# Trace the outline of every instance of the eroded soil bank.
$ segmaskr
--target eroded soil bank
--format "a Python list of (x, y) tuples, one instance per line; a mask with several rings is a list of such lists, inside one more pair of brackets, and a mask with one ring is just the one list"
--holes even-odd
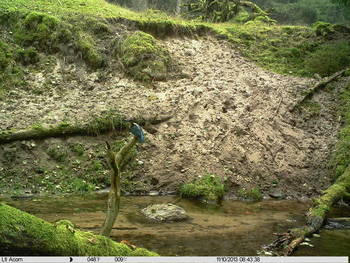
[[(138, 147), (137, 158), (127, 176), (128, 192), (171, 191), (178, 189), (179, 185), (210, 172), (226, 179), (231, 194), (242, 188), (258, 188), (264, 193), (283, 193), (284, 197), (297, 198), (309, 197), (318, 194), (330, 184), (332, 178), (328, 163), (335, 144), (340, 121), (337, 115), (335, 93), (344, 83), (339, 82), (315, 95), (312, 100), (290, 113), (290, 110), (315, 80), (275, 74), (262, 69), (246, 59), (230, 44), (210, 37), (198, 38), (170, 38), (162, 41), (182, 69), (182, 76), (165, 81), (154, 82), (149, 86), (131, 80), (118, 71), (92, 72), (81, 65), (68, 63), (54, 58), (52, 74), (43, 71), (27, 74), (30, 89), (13, 89), (6, 100), (0, 101), (1, 114), (0, 123), (1, 130), (26, 128), (37, 124), (44, 125), (68, 121), (72, 123), (83, 123), (109, 112), (117, 112), (128, 117), (172, 115), (172, 119), (146, 131), (147, 142)], [(41, 189), (35, 181), (42, 182), (42, 178), (51, 177), (63, 172), (67, 178), (76, 175), (83, 181), (90, 181), (97, 174), (100, 178), (96, 184), (102, 187), (108, 185), (108, 167), (104, 160), (104, 137), (76, 137), (70, 138), (49, 139), (45, 141), (17, 142), (0, 146), (2, 153), (0, 159), (3, 176), (1, 180), (4, 189), (13, 189), (8, 180), (14, 180), (17, 191), (38, 192), (49, 187), (44, 183)], [(66, 153), (63, 161), (54, 152), (48, 153), (50, 146)], [(16, 182), (16, 177), (30, 174), (29, 180)], [(83, 151), (76, 150), (74, 145), (82, 146)], [(114, 135), (106, 139), (115, 139)]]

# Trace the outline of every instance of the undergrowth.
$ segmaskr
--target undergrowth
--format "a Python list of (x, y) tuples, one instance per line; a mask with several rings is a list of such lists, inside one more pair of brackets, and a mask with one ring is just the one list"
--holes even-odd
[(340, 94), (341, 107), (340, 107), (339, 111), (343, 119), (344, 124), (339, 134), (339, 139), (336, 148), (335, 153), (332, 158), (331, 163), (335, 170), (335, 174), (336, 178), (343, 174), (345, 170), (350, 164), (350, 85), (348, 85)]
[(223, 197), (225, 192), (225, 188), (220, 178), (212, 174), (208, 174), (190, 183), (183, 184), (180, 189), (180, 195), (183, 197), (201, 199), (207, 200), (220, 201)]
[(255, 188), (249, 189), (241, 188), (243, 189), (239, 189), (237, 193), (238, 197), (245, 200), (255, 201), (261, 201), (263, 198), (262, 194), (260, 190), (261, 189)]

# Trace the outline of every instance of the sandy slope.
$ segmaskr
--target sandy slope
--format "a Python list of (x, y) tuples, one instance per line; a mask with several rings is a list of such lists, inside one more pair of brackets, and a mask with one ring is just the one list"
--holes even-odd
[[(142, 148), (141, 158), (144, 163), (136, 173), (139, 180), (153, 178), (151, 189), (173, 189), (181, 183), (210, 172), (228, 178), (233, 190), (239, 187), (259, 187), (266, 193), (278, 190), (289, 196), (313, 195), (328, 185), (330, 181), (327, 163), (335, 142), (335, 137), (339, 124), (333, 120), (334, 114), (327, 109), (331, 100), (331, 94), (319, 94), (314, 98), (321, 103), (321, 113), (318, 117), (309, 119), (290, 113), (288, 109), (292, 106), (305, 88), (309, 87), (312, 80), (280, 75), (265, 71), (243, 57), (231, 45), (211, 38), (205, 39), (169, 39), (164, 42), (175, 60), (189, 77), (154, 83), (153, 87), (147, 87), (126, 78), (120, 73), (112, 68), (104, 74), (104, 79), (78, 65), (68, 65), (60, 61), (52, 74), (40, 73), (29, 75), (30, 91), (14, 90), (6, 101), (0, 101), (0, 129), (24, 128), (37, 123), (55, 123), (65, 120), (83, 122), (112, 109), (129, 116), (151, 116), (167, 114), (174, 115), (171, 120), (156, 127), (159, 132), (147, 135), (148, 141)], [(31, 90), (44, 90), (43, 95), (33, 95)]]

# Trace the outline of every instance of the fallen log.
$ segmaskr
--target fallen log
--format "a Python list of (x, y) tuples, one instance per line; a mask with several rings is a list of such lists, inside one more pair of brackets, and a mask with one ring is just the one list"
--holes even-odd
[(324, 192), (320, 197), (313, 200), (313, 205), (308, 211), (306, 216), (307, 222), (305, 226), (288, 230), (287, 233), (277, 234), (278, 238), (265, 248), (272, 251), (276, 254), (282, 254), (286, 256), (291, 254), (295, 250), (298, 245), (304, 241), (305, 237), (309, 236), (318, 231), (322, 226), (326, 218), (327, 214), (333, 205), (338, 201), (349, 194), (350, 190), (350, 165), (341, 176), (327, 189)]
[(335, 73), (331, 76), (325, 79), (320, 81), (310, 88), (303, 97), (296, 102), (293, 107), (291, 107), (289, 111), (291, 112), (295, 110), (298, 106), (306, 100), (310, 98), (319, 90), (323, 88), (333, 81), (335, 81), (337, 78), (342, 76), (348, 69), (344, 69)]
[(157, 254), (142, 248), (131, 248), (127, 245), (115, 242), (108, 238), (88, 232), (81, 231), (75, 228), (73, 224), (67, 220), (62, 220), (56, 223), (52, 224), (34, 216), (0, 202), (0, 254), (8, 256), (10, 255), (23, 256), (91, 256), (157, 256)]
[(130, 128), (131, 124), (135, 122), (141, 125), (155, 125), (169, 120), (172, 116), (156, 117), (146, 119), (142, 118), (138, 119), (125, 119), (119, 116), (106, 116), (108, 117), (99, 118), (94, 120), (89, 123), (82, 125), (73, 124), (65, 123), (61, 123), (55, 126), (46, 127), (40, 126), (35, 126), (24, 130), (4, 131), (0, 131), (0, 144), (10, 143), (10, 142), (22, 140), (41, 139), (52, 137), (57, 137), (79, 135), (83, 135), (94, 136), (111, 131), (116, 130), (126, 130)]

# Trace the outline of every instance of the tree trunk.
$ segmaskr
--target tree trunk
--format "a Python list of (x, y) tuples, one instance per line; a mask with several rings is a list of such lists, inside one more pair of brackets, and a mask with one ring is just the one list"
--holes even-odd
[(52, 224), (34, 216), (0, 202), (0, 250), (1, 255), (32, 256), (68, 256), (66, 255), (76, 256), (157, 256), (157, 254), (142, 248), (133, 249), (124, 244), (118, 243), (108, 238), (99, 235), (95, 235), (90, 232), (84, 232), (74, 228), (73, 224), (67, 220), (62, 220), (54, 224)]
[(107, 143), (107, 156), (113, 172), (111, 175), (111, 188), (108, 197), (107, 208), (107, 212), (105, 220), (101, 231), (101, 235), (108, 237), (110, 234), (116, 219), (119, 212), (121, 192), (121, 169), (123, 166), (126, 159), (127, 154), (136, 143), (137, 142), (137, 138), (133, 136), (128, 142), (127, 144), (123, 146), (121, 150), (117, 153), (113, 152), (108, 142)]

